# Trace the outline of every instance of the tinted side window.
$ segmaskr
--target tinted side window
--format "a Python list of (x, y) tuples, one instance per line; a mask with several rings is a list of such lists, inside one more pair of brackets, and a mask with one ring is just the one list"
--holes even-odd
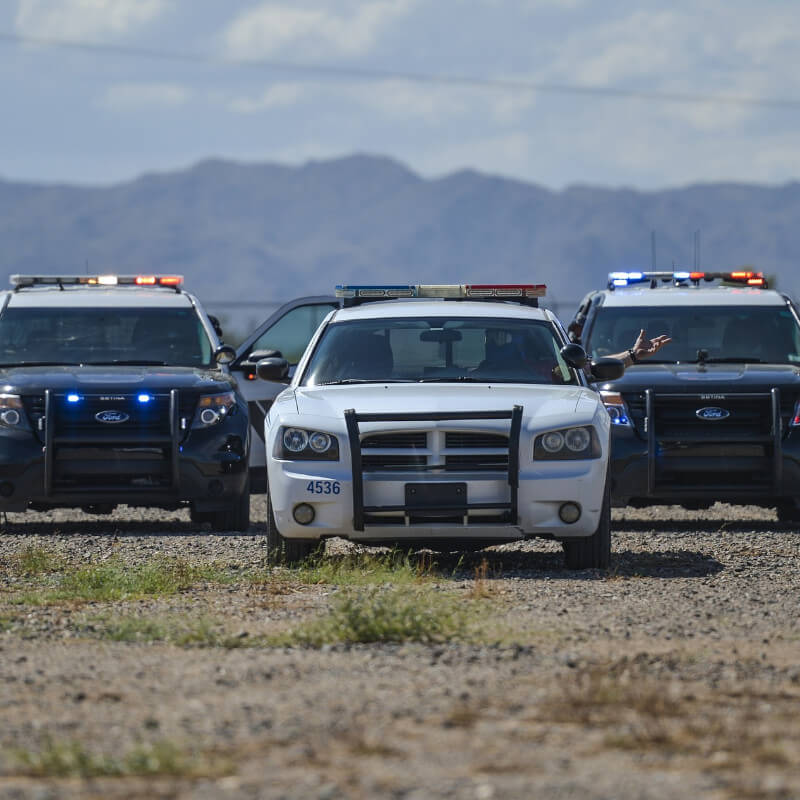
[(329, 304), (300, 305), (288, 312), (263, 333), (252, 345), (251, 350), (261, 350), (272, 349), (279, 350), (291, 365), (298, 363), (308, 343), (327, 314), (337, 306)]

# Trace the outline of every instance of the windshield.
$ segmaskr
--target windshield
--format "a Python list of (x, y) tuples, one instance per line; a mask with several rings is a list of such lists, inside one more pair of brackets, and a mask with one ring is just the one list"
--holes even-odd
[(672, 338), (672, 342), (665, 346), (648, 362), (688, 362), (700, 360), (763, 363), (800, 363), (800, 330), (791, 311), (784, 307), (743, 306), (658, 306), (656, 307), (600, 308), (585, 345), (593, 358), (621, 352), (631, 347), (641, 329), (645, 329), (649, 338), (664, 334)]
[(559, 355), (560, 344), (551, 325), (547, 322), (497, 318), (414, 317), (373, 319), (334, 323), (327, 327), (303, 376), (302, 385), (311, 386), (338, 383), (374, 382), (460, 382), (465, 381), (486, 382), (575, 384), (579, 380)]
[(192, 308), (124, 308), (92, 307), (70, 308), (6, 308), (0, 319), (0, 365), (47, 364), (144, 364), (178, 366), (210, 366), (212, 357), (212, 345), (198, 316)]

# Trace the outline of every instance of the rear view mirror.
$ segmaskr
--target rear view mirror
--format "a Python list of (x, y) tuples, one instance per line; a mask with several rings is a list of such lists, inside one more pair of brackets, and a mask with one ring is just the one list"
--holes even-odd
[(256, 365), (256, 371), (259, 378), (266, 381), (279, 382), (285, 381), (288, 377), (289, 369), (289, 364), (287, 360), (279, 357), (268, 357), (258, 361)]
[(420, 341), (425, 342), (447, 343), (451, 342), (462, 341), (462, 337), (461, 331), (453, 329), (431, 328), (420, 333)]
[(623, 361), (619, 359), (608, 357), (604, 357), (598, 359), (591, 364), (591, 373), (593, 378), (597, 381), (609, 381), (618, 379), (625, 373), (625, 367)]
[(560, 354), (564, 361), (571, 367), (577, 369), (583, 368), (587, 361), (587, 355), (583, 348), (578, 344), (574, 343), (570, 343), (561, 348)]

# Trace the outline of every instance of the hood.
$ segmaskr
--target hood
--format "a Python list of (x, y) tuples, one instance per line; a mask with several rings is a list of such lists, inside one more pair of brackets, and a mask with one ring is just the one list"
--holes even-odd
[(723, 363), (719, 364), (671, 364), (646, 364), (629, 367), (621, 378), (614, 381), (598, 384), (598, 388), (624, 392), (639, 392), (649, 389), (689, 394), (717, 392), (723, 393), (767, 391), (774, 387), (800, 389), (800, 368), (792, 365)]
[(152, 391), (167, 391), (174, 388), (202, 391), (223, 391), (233, 385), (233, 380), (222, 371), (187, 367), (126, 366), (63, 366), (15, 367), (0, 369), (0, 384), (5, 392), (21, 394), (43, 393), (46, 388), (54, 391), (111, 392), (125, 393), (145, 389)]
[(519, 384), (434, 384), (411, 383), (407, 384), (364, 384), (336, 387), (300, 387), (295, 390), (294, 397), (299, 414), (343, 420), (345, 410), (353, 408), (358, 412), (407, 413), (474, 411), (511, 411), (514, 405), (522, 405), (526, 419), (545, 419), (549, 416), (563, 420), (565, 414), (585, 411), (590, 418), (597, 403), (597, 395), (586, 387)]

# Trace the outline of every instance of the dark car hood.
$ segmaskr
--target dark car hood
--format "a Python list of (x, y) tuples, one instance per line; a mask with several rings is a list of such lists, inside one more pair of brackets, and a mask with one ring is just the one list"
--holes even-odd
[(72, 390), (87, 393), (112, 391), (122, 393), (146, 390), (157, 392), (172, 389), (189, 389), (197, 391), (220, 391), (233, 386), (234, 382), (229, 375), (217, 370), (181, 367), (103, 366), (32, 366), (0, 368), (0, 385), (5, 392), (21, 394), (40, 393), (47, 389), (58, 391)]
[(774, 387), (800, 388), (800, 368), (792, 365), (723, 363), (719, 364), (643, 364), (628, 368), (622, 377), (614, 381), (599, 383), (597, 388), (625, 392), (641, 392), (647, 389), (691, 394), (724, 393), (766, 391)]

